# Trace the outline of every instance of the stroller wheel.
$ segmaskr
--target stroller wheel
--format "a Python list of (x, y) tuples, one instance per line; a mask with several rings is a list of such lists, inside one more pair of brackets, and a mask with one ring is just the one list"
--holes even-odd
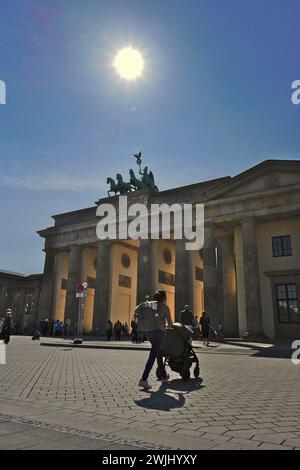
[(157, 368), (156, 371), (156, 375), (158, 380), (161, 380), (162, 378), (161, 374), (160, 373), (159, 368)]
[(200, 369), (198, 365), (196, 365), (194, 369), (194, 377), (197, 378), (199, 377), (200, 373)]
[(181, 376), (184, 382), (185, 381), (189, 381), (190, 379), (190, 371), (191, 370), (187, 369), (181, 372)]

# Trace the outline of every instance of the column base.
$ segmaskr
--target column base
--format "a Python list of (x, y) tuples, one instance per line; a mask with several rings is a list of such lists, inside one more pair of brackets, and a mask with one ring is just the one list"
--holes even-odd
[(265, 341), (269, 339), (263, 332), (255, 332), (247, 331), (242, 335), (242, 339), (245, 340), (250, 340), (255, 342), (260, 341)]

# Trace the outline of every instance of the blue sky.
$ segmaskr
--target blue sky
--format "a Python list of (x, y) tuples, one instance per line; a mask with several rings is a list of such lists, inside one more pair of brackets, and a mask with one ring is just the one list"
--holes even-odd
[[(134, 163), (132, 152), (142, 149), (144, 160), (154, 172), (158, 186), (163, 189), (227, 175), (234, 175), (267, 158), (300, 159), (299, 125), (300, 119), (300, 106), (291, 105), (291, 81), (300, 78), (299, 33), (300, 4), (297, 0), (107, 0), (0, 0), (0, 79), (7, 83), (7, 105), (0, 105), (0, 267), (27, 273), (40, 272), (43, 268), (42, 242), (35, 231), (52, 224), (51, 215), (92, 205), (102, 195), (106, 195), (106, 178), (119, 172), (126, 175)], [(128, 44), (141, 50), (145, 60), (144, 76), (133, 83), (119, 79), (111, 65), (116, 52)]]

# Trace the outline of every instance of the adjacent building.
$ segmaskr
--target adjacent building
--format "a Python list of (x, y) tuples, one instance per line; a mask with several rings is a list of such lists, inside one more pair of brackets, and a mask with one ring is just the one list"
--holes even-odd
[(13, 319), (16, 326), (16, 331), (20, 333), (26, 331), (34, 323), (38, 320), (38, 310), (40, 290), (42, 284), (43, 274), (27, 275), (4, 270), (0, 268), (0, 314), (4, 313), (6, 308), (11, 308)]

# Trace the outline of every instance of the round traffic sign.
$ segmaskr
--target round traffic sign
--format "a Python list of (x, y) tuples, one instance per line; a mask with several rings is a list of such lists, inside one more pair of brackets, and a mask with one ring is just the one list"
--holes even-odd
[(82, 285), (83, 284), (77, 284), (75, 288), (76, 293), (80, 293), (83, 292), (84, 288)]

